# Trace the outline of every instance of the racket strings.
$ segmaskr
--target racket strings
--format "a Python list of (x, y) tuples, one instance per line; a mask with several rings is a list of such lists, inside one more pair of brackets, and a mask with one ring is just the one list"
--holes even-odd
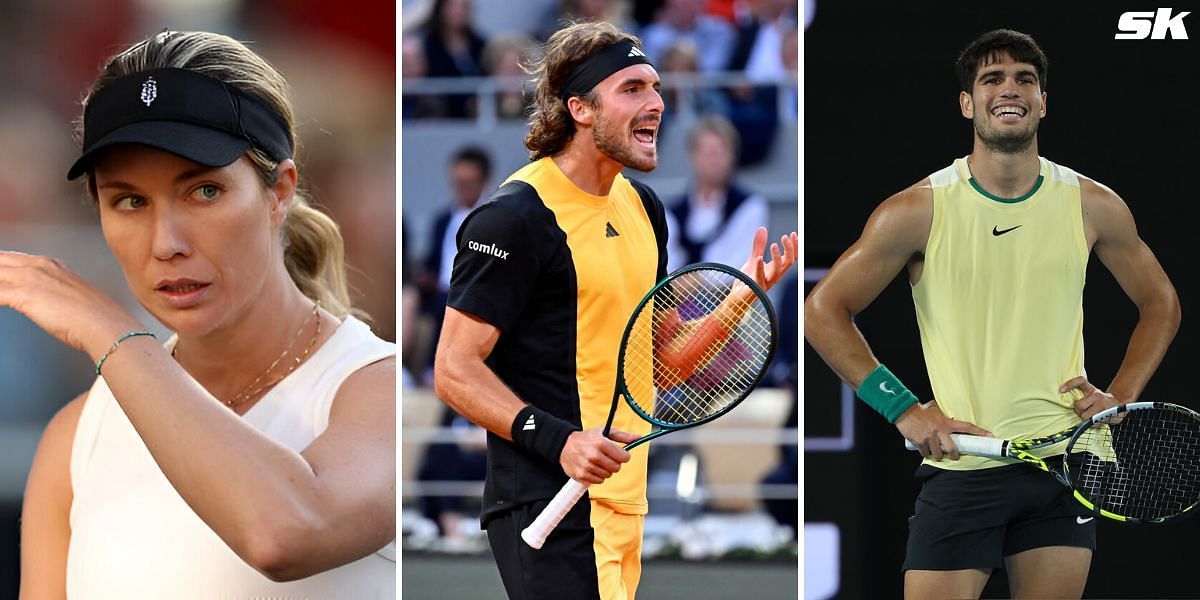
[(1103, 424), (1089, 429), (1079, 436), (1068, 450), (1067, 467), (1076, 488), (1098, 508), (1130, 518), (1151, 520), (1164, 518), (1183, 512), (1200, 500), (1200, 421), (1186, 414), (1163, 407), (1128, 412), (1120, 423)]
[(760, 300), (731, 275), (720, 271), (702, 269), (679, 276), (660, 288), (641, 310), (629, 335), (623, 366), (626, 387), (642, 412), (654, 420), (667, 425), (680, 425), (699, 422), (722, 412), (748, 393), (767, 366), (773, 330), (769, 314)]

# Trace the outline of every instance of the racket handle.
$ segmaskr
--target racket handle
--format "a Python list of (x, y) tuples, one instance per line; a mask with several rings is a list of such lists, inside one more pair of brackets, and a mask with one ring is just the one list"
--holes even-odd
[(587, 490), (589, 485), (570, 479), (528, 527), (521, 532), (521, 537), (531, 548), (540, 549), (549, 535), (576, 504)]
[[(950, 434), (961, 454), (990, 457), (1005, 457), (1005, 439), (994, 438), (964, 434)], [(910, 441), (906, 439), (904, 444), (908, 450), (914, 451), (918, 448)]]

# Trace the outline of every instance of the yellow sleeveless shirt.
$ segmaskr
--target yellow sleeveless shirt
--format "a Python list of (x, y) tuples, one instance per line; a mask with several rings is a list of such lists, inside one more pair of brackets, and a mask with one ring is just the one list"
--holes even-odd
[[(1080, 421), (1072, 409), (1077, 393), (1059, 394), (1060, 384), (1084, 372), (1082, 295), (1089, 252), (1084, 233), (1079, 179), (1075, 172), (1040, 157), (1040, 175), (1033, 189), (1023, 197), (1007, 199), (992, 196), (972, 179), (966, 157), (929, 176), (933, 194), (933, 218), (920, 279), (912, 288), (925, 360), (935, 399), (947, 417), (976, 424), (999, 438), (1027, 438), (1056, 433)], [(1001, 466), (1015, 461), (965, 456), (958, 461), (924, 461), (936, 467), (953, 470), (967, 470)], [(1063, 453), (1062, 444), (1034, 452), (1042, 457)]]

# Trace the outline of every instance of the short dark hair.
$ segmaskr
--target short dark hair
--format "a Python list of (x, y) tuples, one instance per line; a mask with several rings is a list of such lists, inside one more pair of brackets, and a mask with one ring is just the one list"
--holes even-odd
[(474, 146), (467, 146), (457, 151), (453, 156), (451, 160), (451, 164), (456, 164), (462, 162), (475, 164), (480, 170), (485, 180), (490, 176), (491, 166), (491, 160), (489, 154), (481, 148)]
[(1006, 29), (999, 29), (985, 33), (966, 46), (960, 53), (955, 63), (956, 70), (962, 90), (968, 93), (972, 91), (976, 73), (981, 66), (998, 63), (1004, 54), (1018, 62), (1032, 64), (1035, 68), (1041, 90), (1046, 90), (1048, 63), (1046, 55), (1034, 40), (1028, 34)]

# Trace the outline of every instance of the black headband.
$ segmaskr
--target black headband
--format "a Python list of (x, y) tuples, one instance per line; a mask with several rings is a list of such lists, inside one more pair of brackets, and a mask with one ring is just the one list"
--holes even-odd
[(205, 166), (222, 167), (233, 162), (252, 146), (262, 150), (276, 162), (291, 158), (294, 146), (288, 126), (282, 118), (258, 99), (229, 84), (185, 69), (165, 68), (132, 73), (113, 80), (90, 98), (85, 110), (82, 154), (69, 170), (68, 179), (74, 179), (90, 170), (101, 151), (120, 144), (141, 144), (164, 150)]
[(622, 40), (589, 57), (571, 71), (560, 91), (560, 97), (565, 101), (574, 96), (581, 96), (586, 94), (602, 81), (614, 73), (627, 67), (639, 64), (652, 64), (643, 51), (629, 40)]

